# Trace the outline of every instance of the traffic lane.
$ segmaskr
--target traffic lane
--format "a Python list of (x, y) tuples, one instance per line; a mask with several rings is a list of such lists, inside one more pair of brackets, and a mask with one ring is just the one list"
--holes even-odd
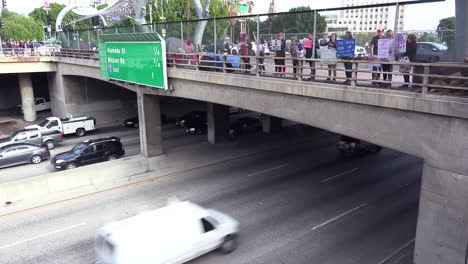
[[(421, 165), (419, 160), (403, 160), (399, 159), (381, 160), (384, 164), (379, 168), (386, 173), (381, 173), (375, 168), (363, 168), (342, 178), (338, 178), (333, 182), (321, 183), (323, 179), (315, 179), (306, 173), (300, 176), (292, 174), (286, 179), (278, 178), (278, 182), (270, 179), (269, 185), (261, 184), (247, 186), (251, 191), (233, 190), (232, 195), (239, 198), (235, 199), (225, 192), (223, 196), (210, 197), (209, 201), (203, 201), (199, 203), (227, 212), (240, 221), (240, 247), (227, 258), (220, 259), (216, 252), (193, 261), (192, 263), (247, 263), (255, 260), (261, 263), (269, 263), (269, 259), (262, 261), (271, 253), (280, 249), (291, 250), (295, 247), (289, 247), (291, 242), (300, 239), (302, 235), (312, 231), (320, 233), (322, 228), (340, 219), (347, 219), (348, 215), (366, 209), (370, 203), (377, 197), (383, 197), (410, 184), (415, 184), (420, 179)], [(395, 237), (379, 237), (387, 241), (395, 247), (402, 245), (407, 237), (399, 237), (398, 241), (393, 243)], [(367, 261), (360, 263), (376, 263), (375, 257), (362, 252), (355, 253)], [(388, 247), (375, 249), (377, 256), (383, 257), (387, 255)], [(387, 229), (387, 222), (373, 222), (373, 227)], [(415, 222), (408, 222), (409, 228), (413, 227), (413, 236), (415, 232)], [(309, 256), (308, 251), (300, 252), (294, 252), (305, 257)], [(355, 222), (348, 222), (344, 225), (348, 228)], [(348, 241), (362, 245), (362, 241)], [(305, 263), (323, 263), (319, 260)], [(341, 245), (337, 245), (335, 250), (341, 250)], [(341, 263), (336, 259), (331, 263)]]
[(420, 180), (398, 190), (385, 197), (376, 200), (361, 210), (351, 213), (325, 226), (320, 230), (315, 229), (307, 230), (297, 237), (291, 238), (288, 242), (265, 253), (248, 262), (252, 264), (269, 263), (289, 263), (293, 264), (312, 263), (321, 263), (325, 264), (346, 263), (352, 264), (379, 263), (398, 251), (401, 246), (406, 244), (414, 239), (416, 228)]
[[(64, 259), (74, 259), (76, 255), (83, 257), (82, 261), (68, 263), (79, 263), (88, 262), (93, 259), (86, 259), (91, 255), (81, 254), (92, 248), (92, 244), (87, 244), (86, 249), (71, 251), (64, 251), (68, 245), (81, 245), (95, 234), (95, 230), (99, 227), (114, 220), (123, 219), (142, 211), (156, 208), (166, 205), (168, 197), (173, 196), (189, 186), (186, 191), (195, 194), (210, 192), (197, 180), (192, 178), (207, 175), (215, 180), (231, 181), (236, 179), (235, 174), (219, 176), (219, 170), (234, 171), (235, 168), (245, 168), (246, 163), (258, 166), (263, 169), (261, 165), (268, 166), (268, 164), (262, 164), (262, 158), (269, 157), (269, 153), (259, 153), (259, 157), (255, 155), (211, 167), (204, 168), (201, 174), (192, 172), (180, 175), (184, 177), (168, 185), (158, 186), (138, 186), (129, 190), (122, 190), (117, 192), (104, 194), (108, 198), (104, 201), (93, 199), (72, 202), (68, 204), (55, 207), (59, 211), (48, 208), (40, 212), (32, 212), (28, 214), (0, 219), (2, 236), (0, 238), (0, 259), (4, 256), (17, 256), (12, 258), (26, 263), (40, 256), (45, 256), (52, 252), (51, 259), (46, 263), (63, 263)], [(62, 252), (68, 252), (59, 260), (53, 259)], [(300, 156), (302, 156), (297, 147), (293, 150)], [(312, 149), (313, 145), (308, 144), (304, 149)], [(34, 239), (23, 243), (15, 244), (32, 238)], [(275, 156), (282, 157), (278, 153), (272, 152)], [(250, 174), (252, 170), (247, 170), (244, 174)], [(236, 183), (221, 183), (228, 185)], [(79, 223), (87, 223), (83, 226)], [(56, 243), (60, 240), (64, 243)], [(26, 247), (30, 250), (25, 251)]]
[[(243, 185), (238, 179), (255, 178), (262, 174), (254, 174), (251, 168), (240, 173), (244, 176), (239, 178), (238, 172), (228, 173), (235, 170), (229, 166), (222, 168), (215, 166), (208, 169), (213, 173), (205, 172), (191, 173), (179, 175), (181, 177), (172, 177), (156, 182), (162, 184), (161, 188), (157, 188), (157, 194), (151, 186), (146, 185), (126, 190), (133, 194), (125, 194), (125, 198), (115, 193), (108, 193), (110, 197), (114, 196), (115, 201), (102, 201), (103, 206), (99, 200), (93, 199), (93, 203), (78, 208), (68, 205), (68, 209), (75, 208), (70, 212), (63, 213), (50, 220), (56, 221), (61, 219), (63, 223), (77, 222), (87, 222), (88, 224), (83, 227), (91, 227), (90, 221), (102, 220), (100, 224), (96, 224), (89, 229), (89, 233), (80, 229), (77, 234), (61, 234), (66, 238), (70, 238), (67, 244), (83, 246), (79, 251), (76, 247), (73, 252), (68, 252), (63, 248), (49, 248), (47, 252), (40, 252), (32, 253), (32, 257), (39, 255), (44, 255), (48, 252), (53, 251), (52, 256), (60, 253), (66, 252), (66, 258), (86, 260), (90, 262), (89, 255), (82, 255), (82, 252), (88, 252), (93, 245), (82, 242), (90, 239), (86, 236), (93, 236), (96, 228), (111, 221), (125, 218), (135, 214), (141, 211), (163, 206), (166, 202), (166, 198), (177, 194), (182, 195), (182, 198), (197, 201), (204, 205), (209, 205), (208, 202), (203, 203), (203, 201), (220, 201), (220, 197), (210, 198), (202, 198), (207, 195), (210, 196), (218, 193), (217, 189), (234, 189), (237, 194), (241, 191), (236, 187)], [(229, 209), (223, 210), (235, 216), (235, 211), (239, 208), (243, 208), (241, 212), (247, 210), (242, 214), (247, 216), (252, 214), (247, 205), (252, 204), (252, 201), (246, 202), (243, 200), (244, 194), (234, 197), (226, 190), (223, 191), (227, 196), (219, 206), (212, 206), (219, 209), (222, 206), (227, 205)], [(319, 168), (323, 167), (325, 174), (329, 174), (331, 167), (317, 164), (312, 168)], [(248, 157), (247, 160), (250, 160), (251, 164), (258, 164), (258, 159), (265, 155), (258, 157)], [(294, 172), (299, 167), (298, 164), (292, 164), (292, 170), (285, 167), (280, 169)], [(247, 164), (237, 164), (240, 160), (232, 161), (236, 168), (245, 168)], [(305, 164), (310, 165), (310, 161), (299, 152), (300, 156)], [(242, 224), (247, 222), (242, 216), (236, 215)], [(64, 214), (66, 216), (72, 215), (73, 222), (63, 218)], [(58, 227), (58, 225), (47, 223), (43, 227)], [(329, 175), (320, 175), (319, 170), (319, 178), (325, 178)], [(246, 231), (244, 226), (243, 233), (251, 234), (251, 231)], [(47, 242), (41, 241), (40, 245), (47, 245)], [(57, 263), (51, 259), (46, 263)], [(48, 216), (55, 213), (51, 212), (44, 215)], [(262, 177), (266, 180), (272, 180), (268, 177)], [(256, 193), (256, 188), (249, 191)], [(341, 170), (350, 168), (334, 168)], [(2, 230), (2, 234), (6, 234), (6, 230)], [(259, 164), (269, 166), (274, 164)], [(267, 185), (266, 189), (272, 189), (266, 184), (262, 185)], [(38, 217), (28, 218), (31, 219), (38, 219)], [(18, 227), (17, 222), (13, 225)], [(268, 221), (263, 218), (261, 221)], [(310, 156), (315, 156), (312, 152)], [(289, 186), (285, 186), (286, 191)], [(90, 214), (93, 218), (89, 219)], [(268, 215), (267, 219), (272, 218)], [(220, 168), (223, 173), (220, 174)], [(247, 195), (253, 195), (248, 192)], [(272, 196), (267, 193), (266, 196)], [(384, 160), (388, 160), (388, 156)], [(311, 168), (305, 170), (310, 171)], [(81, 213), (81, 217), (77, 215)]]

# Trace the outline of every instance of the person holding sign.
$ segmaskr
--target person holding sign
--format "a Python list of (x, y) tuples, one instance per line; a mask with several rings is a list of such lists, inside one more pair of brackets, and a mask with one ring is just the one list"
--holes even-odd
[(278, 35), (277, 39), (272, 41), (273, 50), (275, 51), (275, 56), (276, 58), (274, 59), (275, 63), (275, 72), (280, 74), (280, 77), (282, 77), (284, 72), (285, 72), (285, 61), (284, 56), (285, 58), (285, 53), (286, 43), (284, 39), (284, 33), (280, 32)]
[[(327, 46), (330, 53), (334, 53), (336, 59), (336, 36), (336, 35), (334, 32), (333, 35), (332, 33), (328, 42), (324, 39), (321, 41), (320, 45), (325, 46)], [(334, 82), (336, 81), (336, 60), (335, 61), (335, 62), (328, 62), (328, 78), (325, 80)], [(331, 79), (332, 75), (333, 72), (333, 79)]]
[[(394, 53), (392, 48), (394, 39), (394, 35), (392, 30), (387, 30), (385, 34), (385, 47), (389, 47), (386, 57), (380, 58), (384, 61), (393, 61), (395, 60)], [(383, 78), (384, 82), (388, 80), (390, 82), (392, 81), (393, 64), (382, 64)], [(391, 88), (391, 83), (382, 83), (381, 82), (380, 86), (386, 88)], [(384, 42), (382, 39), (380, 42)]]
[[(373, 37), (370, 44), (371, 56), (371, 60), (373, 60), (377, 59), (378, 51), (378, 44), (379, 40), (384, 38), (383, 32), (382, 28), (377, 30), (377, 35)], [(375, 66), (373, 66), (372, 69), (373, 73), (372, 74), (373, 85), (377, 85), (379, 83), (376, 81), (380, 79), (380, 72), (382, 71), (381, 67)]]

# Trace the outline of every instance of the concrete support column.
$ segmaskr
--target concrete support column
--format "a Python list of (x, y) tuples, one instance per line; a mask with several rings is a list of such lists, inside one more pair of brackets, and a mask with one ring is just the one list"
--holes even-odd
[(160, 105), (159, 96), (153, 95), (144, 94), (140, 89), (137, 94), (138, 106), (139, 123), (140, 139), (141, 153), (146, 157), (152, 157), (160, 155), (164, 153), (162, 146), (162, 135), (161, 120)]
[(414, 258), (415, 264), (458, 263), (462, 264), (466, 263), (468, 247), (468, 176), (447, 171), (431, 166), (426, 162), (424, 165), (418, 217), (416, 240)]
[(20, 73), (22, 74), (18, 74), (18, 76), (20, 91), (22, 102), (23, 112), (24, 116), (24, 120), (27, 121), (31, 122), (36, 120), (35, 102), (34, 98), (34, 94), (32, 82), (32, 77), (30, 73)]
[(278, 131), (282, 129), (282, 119), (277, 117), (271, 116), (264, 114), (264, 119), (263, 117), (262, 124), (263, 132), (266, 133), (273, 133)]
[(229, 120), (229, 108), (228, 106), (211, 103), (207, 103), (207, 112), (208, 134), (208, 139), (209, 143), (214, 144), (222, 141), (226, 139), (226, 131), (228, 126)]
[(455, 37), (456, 61), (463, 61), (468, 62), (468, 26), (467, 28), (468, 20), (466, 14), (468, 14), (468, 2), (465, 0), (455, 0), (456, 12), (456, 32)]

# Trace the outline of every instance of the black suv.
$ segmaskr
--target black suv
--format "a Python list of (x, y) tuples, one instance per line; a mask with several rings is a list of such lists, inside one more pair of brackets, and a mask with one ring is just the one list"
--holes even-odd
[(108, 160), (113, 160), (122, 157), (125, 153), (125, 152), (119, 138), (115, 137), (110, 137), (108, 138), (103, 138), (91, 140), (87, 140), (75, 145), (71, 151), (65, 152), (58, 154), (51, 160), (51, 164), (58, 170), (75, 168), (79, 166), (100, 162)]
[(192, 111), (184, 115), (177, 119), (176, 124), (177, 127), (181, 127), (181, 128), (185, 127), (187, 123), (189, 123), (193, 122), (197, 120), (201, 120), (202, 122), (206, 122), (207, 118), (207, 112), (203, 111)]

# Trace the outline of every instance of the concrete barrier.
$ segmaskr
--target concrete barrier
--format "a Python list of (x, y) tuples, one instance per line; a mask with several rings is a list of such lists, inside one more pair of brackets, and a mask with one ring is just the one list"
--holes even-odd
[[(131, 181), (133, 176), (165, 168), (170, 165), (166, 161), (166, 155), (156, 157), (147, 159), (141, 156), (135, 156), (107, 162), (81, 167), (71, 170), (67, 170), (23, 179), (0, 184), (0, 201), (4, 207), (0, 209), (0, 216), (10, 212), (33, 207), (50, 202), (55, 202), (65, 198), (72, 198), (78, 196), (100, 191), (127, 184)], [(6, 207), (6, 203), (11, 204)]]

